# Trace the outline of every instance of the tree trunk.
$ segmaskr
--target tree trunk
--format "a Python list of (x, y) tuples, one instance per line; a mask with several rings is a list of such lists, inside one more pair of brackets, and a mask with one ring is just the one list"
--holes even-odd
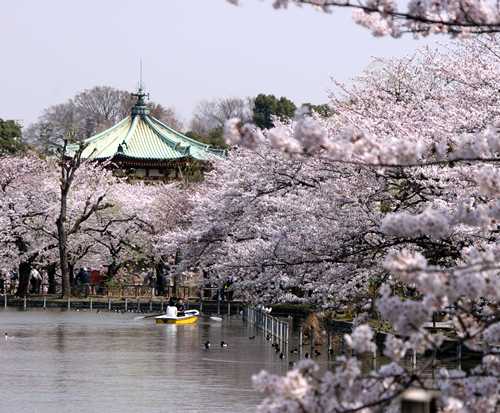
[(69, 168), (65, 163), (66, 149), (67, 142), (65, 142), (64, 150), (61, 156), (61, 186), (60, 214), (56, 221), (56, 227), (57, 227), (60, 261), (61, 274), (62, 280), (62, 289), (61, 298), (67, 298), (71, 296), (68, 259), (67, 244), (67, 232), (64, 226), (67, 214), (67, 199), (76, 167), (73, 171), (70, 164)]
[(70, 263), (68, 264), (68, 268), (69, 278), (70, 286), (75, 284), (75, 283), (74, 264)]
[(120, 267), (116, 261), (112, 261), (112, 262), (108, 267), (107, 273), (105, 279), (106, 282), (108, 282), (112, 280), (117, 273), (119, 271)]
[[(173, 295), (176, 297), (179, 297), (179, 280), (180, 276), (176, 271), (174, 277)], [(180, 251), (177, 251), (174, 257), (174, 266), (177, 266), (180, 262)]]
[(61, 268), (62, 290), (61, 294), (61, 298), (67, 298), (71, 296), (71, 292), (69, 276), (68, 266), (68, 245), (66, 237), (66, 231), (64, 228), (64, 221), (66, 221), (67, 192), (61, 189), (61, 215), (56, 219), (57, 233), (59, 240), (59, 256)]
[(48, 294), (55, 294), (57, 290), (55, 283), (56, 265), (57, 264), (51, 264), (47, 267), (48, 281), (49, 285), (48, 290)]
[(27, 295), (28, 293), (29, 281), (31, 268), (31, 264), (28, 262), (21, 262), (19, 265), (19, 284), (15, 295), (18, 297), (23, 297)]

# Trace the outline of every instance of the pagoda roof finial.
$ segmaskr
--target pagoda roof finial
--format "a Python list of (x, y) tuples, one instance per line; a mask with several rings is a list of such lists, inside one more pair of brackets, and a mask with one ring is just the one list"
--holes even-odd
[(146, 97), (149, 99), (149, 93), (144, 93), (145, 85), (142, 79), (142, 59), (141, 57), (140, 66), (140, 81), (137, 87), (137, 92), (131, 94), (131, 97), (137, 97), (136, 103), (132, 109), (131, 112), (132, 115), (143, 114), (149, 114), (149, 111), (143, 98)]
[(131, 111), (132, 116), (133, 115), (142, 114), (149, 114), (149, 110), (146, 105), (144, 98), (146, 97), (149, 98), (149, 93), (146, 94), (144, 91), (144, 86), (142, 82), (140, 82), (137, 91), (137, 93), (131, 93), (131, 98), (135, 97), (138, 99), (137, 100), (134, 106)]

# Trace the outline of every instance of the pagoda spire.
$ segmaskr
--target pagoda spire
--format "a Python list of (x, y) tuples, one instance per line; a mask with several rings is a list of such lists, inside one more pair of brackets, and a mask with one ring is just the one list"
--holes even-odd
[(138, 99), (137, 100), (134, 106), (131, 111), (132, 116), (133, 115), (142, 114), (146, 114), (146, 115), (150, 113), (148, 108), (147, 107), (144, 99), (145, 97), (149, 98), (149, 93), (146, 94), (144, 91), (143, 85), (142, 81), (141, 81), (138, 88), (137, 93), (131, 93), (131, 98), (135, 97)]

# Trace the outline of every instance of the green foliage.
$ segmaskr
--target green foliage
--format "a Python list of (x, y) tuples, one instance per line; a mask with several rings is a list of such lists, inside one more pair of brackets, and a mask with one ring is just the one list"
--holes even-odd
[(191, 167), (188, 172), (188, 183), (192, 183), (201, 182), (204, 180), (204, 176), (202, 171), (198, 168), (194, 167)]
[(322, 116), (327, 118), (331, 116), (332, 116), (333, 112), (331, 107), (328, 104), (314, 105), (310, 103), (303, 103), (302, 106), (306, 106), (309, 107), (310, 111), (314, 111)]
[(197, 133), (193, 131), (189, 131), (184, 134), (184, 135), (189, 138), (203, 143), (203, 137)]
[(223, 131), (222, 127), (217, 129), (210, 132), (208, 137), (204, 137), (192, 131), (185, 133), (185, 136), (202, 143), (210, 145), (216, 149), (229, 149), (229, 147), (226, 143), (223, 138)]
[(295, 104), (283, 96), (279, 100), (273, 95), (268, 95), (260, 94), (255, 98), (253, 113), (253, 120), (254, 124), (262, 129), (269, 129), (273, 127), (270, 116), (273, 115), (283, 118), (291, 118), (294, 116), (294, 112), (297, 108)]
[(9, 120), (5, 121), (0, 118), (0, 150), (4, 151), (8, 154), (13, 154), (20, 151), (25, 151), (26, 149), (24, 144), (17, 139), (22, 136), (21, 127), (18, 123), (13, 120)]
[(388, 201), (382, 201), (380, 207), (380, 212), (384, 214), (389, 213), (392, 211), (391, 208), (391, 203)]

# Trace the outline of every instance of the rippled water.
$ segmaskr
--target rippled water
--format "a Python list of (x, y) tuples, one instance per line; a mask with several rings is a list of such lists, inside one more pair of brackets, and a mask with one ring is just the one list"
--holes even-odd
[[(190, 325), (168, 325), (156, 324), (153, 319), (134, 321), (135, 314), (120, 314), (104, 311), (99, 313), (53, 309), (44, 310), (38, 309), (0, 308), (0, 336), (6, 332), (15, 338), (6, 341), (0, 337), (0, 411), (31, 412), (190, 412), (196, 410), (200, 412), (252, 412), (261, 399), (252, 389), (251, 375), (265, 369), (283, 375), (290, 367), (278, 358), (265, 339), (248, 340), (253, 329), (237, 317), (224, 318), (222, 323), (201, 319)], [(213, 344), (209, 350), (204, 350), (203, 343), (208, 340)], [(219, 347), (222, 340), (229, 343), (229, 347)]]
[[(122, 314), (103, 310), (99, 313), (61, 309), (27, 309), (9, 307), (0, 309), (0, 412), (194, 412), (253, 412), (262, 399), (252, 388), (251, 376), (263, 369), (283, 376), (291, 367), (287, 364), (291, 360), (298, 360), (298, 356), (285, 351), (285, 359), (280, 359), (261, 332), (238, 317), (223, 317), (222, 323), (201, 319), (190, 325), (174, 325), (156, 324), (153, 318), (134, 321), (135, 313)], [(323, 354), (315, 359), (321, 369), (318, 375), (335, 368), (336, 362), (329, 360), (324, 347), (317, 347)], [(370, 371), (372, 363), (370, 354), (362, 356), (364, 371)], [(376, 361), (377, 367), (389, 361), (379, 356)], [(295, 333), (288, 350), (296, 346), (297, 338)], [(213, 346), (206, 351), (203, 345), (208, 339)], [(15, 338), (5, 341), (3, 336), (6, 332)], [(221, 340), (229, 343), (229, 347), (220, 347)], [(311, 350), (304, 346), (302, 355)], [(426, 360), (420, 358), (419, 365)], [(248, 340), (255, 335), (256, 340)]]

